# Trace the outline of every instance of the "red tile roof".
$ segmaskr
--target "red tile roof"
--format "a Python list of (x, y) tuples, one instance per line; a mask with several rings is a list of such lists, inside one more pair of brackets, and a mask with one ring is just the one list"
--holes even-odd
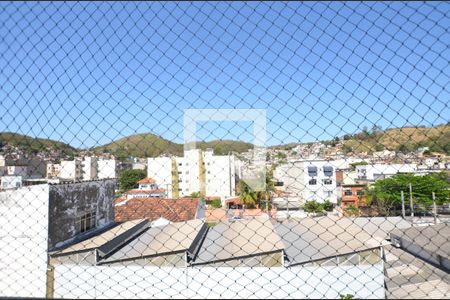
[(145, 178), (137, 182), (138, 184), (149, 183), (155, 183), (156, 181), (152, 178)]
[(165, 189), (149, 190), (137, 189), (134, 189), (127, 191), (126, 194), (147, 194), (160, 193), (164, 193), (165, 191)]
[(136, 219), (146, 218), (152, 221), (162, 217), (172, 222), (182, 222), (196, 218), (198, 208), (201, 203), (199, 199), (186, 198), (178, 199), (164, 199), (153, 197), (149, 198), (134, 198), (128, 201), (123, 205), (115, 207), (115, 222), (123, 222)]

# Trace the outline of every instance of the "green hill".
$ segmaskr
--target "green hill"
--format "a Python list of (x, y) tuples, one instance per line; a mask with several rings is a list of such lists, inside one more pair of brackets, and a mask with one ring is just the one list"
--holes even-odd
[(111, 153), (121, 158), (130, 156), (137, 157), (156, 157), (164, 153), (175, 155), (182, 155), (183, 151), (183, 146), (169, 141), (159, 136), (149, 133), (137, 134), (125, 137), (111, 143), (98, 147), (94, 148), (94, 153)]
[(385, 149), (407, 153), (413, 151), (420, 147), (429, 147), (430, 151), (444, 153), (450, 156), (450, 125), (441, 125), (429, 128), (425, 127), (408, 127), (374, 131), (365, 131), (352, 135), (348, 135), (344, 136), (344, 153), (352, 152), (355, 153), (380, 151)]
[[(184, 145), (171, 142), (159, 136), (149, 133), (144, 134), (138, 134), (122, 138), (109, 144), (98, 147), (94, 149), (94, 152), (99, 153), (111, 153), (122, 158), (130, 156), (137, 157), (156, 157), (162, 154), (170, 154), (179, 156), (183, 156)], [(212, 148), (217, 156), (218, 155), (226, 154), (233, 151), (241, 153), (253, 148), (252, 144), (239, 141), (223, 140), (214, 140), (216, 141), (202, 142), (197, 142), (196, 147), (203, 150), (208, 148)]]
[(8, 146), (16, 147), (22, 150), (31, 155), (40, 152), (48, 152), (54, 150), (61, 150), (63, 154), (70, 156), (76, 155), (79, 150), (67, 144), (49, 139), (35, 138), (29, 136), (16, 133), (6, 132), (0, 132), (0, 148), (10, 145)]

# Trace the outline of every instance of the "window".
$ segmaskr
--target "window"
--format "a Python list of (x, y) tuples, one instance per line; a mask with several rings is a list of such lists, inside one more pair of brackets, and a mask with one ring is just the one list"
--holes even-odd
[(82, 233), (87, 231), (93, 228), (95, 228), (96, 224), (96, 212), (92, 212), (85, 214), (79, 218), (79, 233)]
[(182, 163), (178, 163), (178, 166), (182, 166)]
[(182, 179), (179, 179), (178, 182), (181, 183), (182, 181)]
[(332, 184), (332, 180), (330, 179), (323, 179), (323, 183), (326, 185), (331, 185)]
[(317, 176), (317, 167), (313, 166), (308, 166), (308, 174), (310, 177)]
[(352, 190), (348, 189), (344, 191), (344, 195), (349, 196), (353, 195), (352, 194)]
[(331, 166), (324, 166), (323, 169), (324, 175), (330, 177), (333, 175), (333, 167)]
[(358, 190), (357, 193), (358, 196), (364, 196), (365, 193), (364, 190)]
[(310, 179), (309, 181), (309, 185), (316, 185), (317, 184), (317, 180), (315, 179)]

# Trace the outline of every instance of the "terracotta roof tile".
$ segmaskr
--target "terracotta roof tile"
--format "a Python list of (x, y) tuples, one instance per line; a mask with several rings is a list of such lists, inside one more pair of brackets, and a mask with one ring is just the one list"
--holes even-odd
[(179, 199), (163, 199), (155, 197), (151, 197), (147, 198), (134, 198), (128, 201), (123, 205), (115, 207), (115, 218), (116, 222), (123, 222), (136, 219), (146, 218), (152, 221), (162, 217), (172, 222), (183, 222), (189, 220), (195, 219), (198, 208), (200, 204), (200, 200), (198, 199), (187, 198)]
[(156, 182), (155, 179), (151, 178), (145, 178), (137, 182), (138, 184), (149, 183), (154, 183)]
[(126, 192), (128, 194), (144, 194), (160, 193), (164, 193), (165, 191), (165, 189), (149, 190), (137, 189), (133, 189)]

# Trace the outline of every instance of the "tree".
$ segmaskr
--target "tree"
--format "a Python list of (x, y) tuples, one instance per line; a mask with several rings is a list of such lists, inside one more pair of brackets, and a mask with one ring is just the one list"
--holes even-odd
[(276, 157), (279, 159), (283, 159), (287, 158), (287, 155), (285, 153), (281, 152), (277, 152)]
[(246, 207), (253, 208), (256, 206), (257, 202), (257, 193), (251, 189), (251, 187), (243, 180), (242, 179), (239, 183), (239, 196), (243, 203)]
[(375, 147), (375, 151), (380, 151), (384, 150), (384, 146), (381, 144), (376, 144)]
[(200, 198), (200, 196), (201, 196), (199, 191), (197, 192), (192, 192), (191, 195), (192, 198)]
[(353, 152), (353, 148), (349, 145), (348, 144), (344, 144), (342, 148), (342, 150), (344, 154), (345, 155), (350, 153)]
[[(241, 180), (239, 183), (239, 194), (240, 198), (247, 207), (252, 208), (261, 206), (261, 202), (264, 201), (264, 207), (266, 207), (266, 200), (270, 203), (271, 196), (271, 192), (275, 190), (273, 179), (273, 171), (267, 169), (265, 173), (261, 172), (258, 175), (256, 179), (256, 186), (253, 190), (245, 181)], [(261, 180), (263, 176), (265, 176), (265, 181)]]
[(119, 182), (119, 186), (120, 190), (125, 191), (139, 187), (138, 186), (138, 181), (145, 178), (146, 176), (146, 170), (133, 169), (131, 170), (123, 170), (120, 174)]
[(436, 204), (443, 204), (449, 202), (450, 192), (450, 184), (446, 173), (442, 172), (423, 176), (415, 176), (412, 174), (401, 174), (388, 178), (376, 181), (369, 190), (368, 193), (367, 204), (376, 206), (382, 214), (389, 215), (395, 206), (401, 205), (401, 191), (404, 191), (405, 195), (408, 195), (409, 191), (409, 186), (411, 183), (412, 189), (412, 196), (414, 203), (426, 205), (432, 205), (432, 193), (435, 192)]
[(361, 165), (367, 165), (369, 164), (365, 161), (362, 161), (358, 162), (354, 162), (349, 164), (350, 167), (353, 172), (356, 168), (356, 166)]
[(397, 151), (402, 152), (400, 153), (406, 154), (412, 150), (409, 146), (405, 144), (401, 144), (398, 148)]

